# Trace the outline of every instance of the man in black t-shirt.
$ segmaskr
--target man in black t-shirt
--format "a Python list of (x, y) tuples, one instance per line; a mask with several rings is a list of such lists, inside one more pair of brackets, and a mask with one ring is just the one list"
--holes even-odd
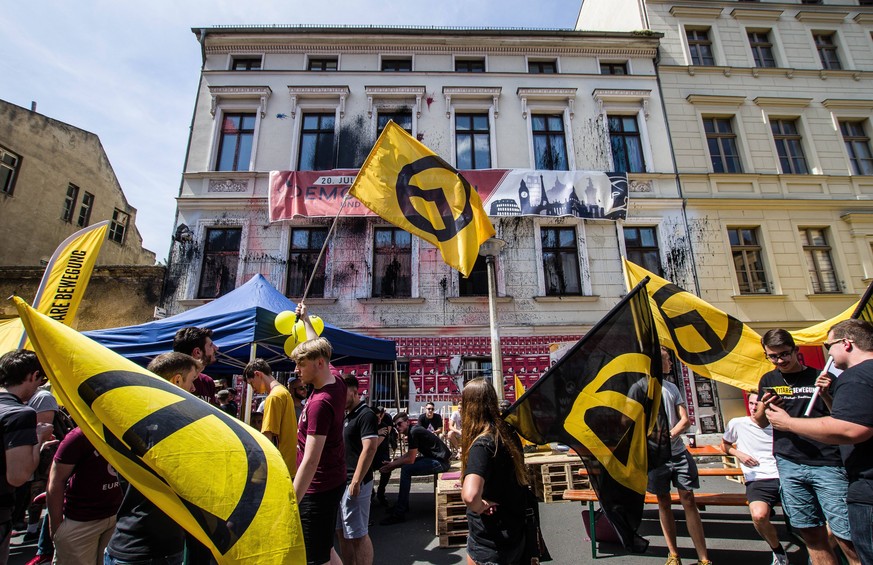
[(342, 378), (346, 385), (347, 396), (343, 435), (347, 476), (347, 486), (342, 498), (337, 519), (337, 536), (339, 540), (343, 562), (364, 565), (373, 565), (373, 546), (368, 534), (370, 504), (373, 487), (373, 474), (371, 466), (379, 442), (376, 415), (361, 399), (357, 377), (350, 375)]
[(53, 425), (48, 423), (37, 423), (37, 412), (24, 404), (35, 394), (39, 386), (44, 383), (43, 371), (35, 353), (26, 349), (5, 353), (0, 359), (0, 436), (5, 454), (0, 459), (0, 536), (0, 563), (6, 563), (9, 553), (9, 546), (12, 530), (12, 512), (14, 505), (14, 489), (26, 483), (39, 465), (41, 449), (54, 445), (58, 440), (50, 441)]
[(767, 416), (775, 430), (794, 433), (813, 440), (839, 445), (849, 480), (847, 504), (852, 541), (862, 563), (873, 563), (873, 412), (870, 408), (873, 404), (873, 325), (863, 320), (849, 319), (838, 323), (830, 329), (825, 344), (837, 368), (845, 370), (835, 381), (831, 416), (816, 418), (799, 418), (775, 406), (767, 408)]
[[(848, 479), (836, 446), (803, 437), (791, 431), (781, 430), (774, 425), (773, 450), (779, 473), (783, 509), (789, 521), (801, 534), (813, 563), (837, 563), (836, 556), (829, 543), (827, 528), (829, 526), (842, 550), (852, 560), (857, 560), (852, 542), (846, 511), (846, 499)], [(818, 385), (823, 389), (814, 405), (811, 416), (820, 417), (830, 415), (831, 393), (827, 390), (828, 378), (817, 378), (817, 371), (802, 364), (798, 357), (798, 350), (790, 333), (783, 329), (775, 329), (765, 333), (761, 340), (765, 355), (777, 368), (761, 377), (759, 385), (759, 402), (752, 417), (756, 424), (763, 428), (770, 424), (768, 405), (777, 405), (791, 416), (801, 419)]]
[(418, 419), (418, 425), (435, 434), (440, 435), (443, 429), (443, 421), (441, 415), (435, 412), (435, 406), (433, 402), (427, 402), (425, 406), (425, 412), (420, 415)]
[(410, 427), (408, 414), (401, 412), (394, 417), (394, 424), (400, 434), (408, 433), (408, 449), (407, 453), (385, 465), (381, 469), (384, 473), (400, 466), (401, 474), (397, 502), (391, 514), (381, 521), (381, 525), (390, 525), (405, 522), (405, 515), (408, 510), (412, 476), (419, 476), (436, 474), (447, 471), (450, 467), (450, 449), (440, 440), (437, 435), (418, 425)]

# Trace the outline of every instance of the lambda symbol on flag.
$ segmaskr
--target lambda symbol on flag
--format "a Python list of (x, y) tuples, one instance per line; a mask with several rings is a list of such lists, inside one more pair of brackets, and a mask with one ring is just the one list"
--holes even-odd
[[(669, 321), (666, 325), (679, 356), (683, 362), (695, 365), (704, 365), (715, 362), (731, 354), (734, 349), (740, 341), (743, 331), (743, 323), (737, 319), (725, 313), (712, 309), (712, 311), (725, 316), (727, 324), (723, 337), (719, 337), (718, 333), (711, 324), (712, 320), (705, 318), (698, 309), (693, 309), (673, 317), (669, 316), (665, 307), (668, 301), (675, 296), (689, 293), (672, 283), (667, 283), (654, 293), (652, 297), (665, 321)], [(676, 330), (690, 326), (700, 336), (709, 348), (705, 351), (689, 351), (682, 344)], [(688, 303), (693, 307), (693, 301)]]
[[(396, 183), (398, 203), (406, 219), (417, 228), (432, 234), (441, 242), (449, 241), (474, 220), (470, 195), (472, 190), (471, 185), (448, 164), (438, 156), (427, 156), (406, 165), (399, 172)], [(459, 216), (455, 218), (443, 187), (425, 189), (410, 183), (414, 176), (429, 170), (428, 176), (436, 180), (441, 176), (447, 176), (446, 185), (455, 185), (460, 181), (464, 190), (464, 206)], [(440, 227), (434, 226), (432, 222), (415, 208), (411, 198), (419, 198), (432, 203), (437, 207), (444, 226)]]
[(244, 448), (247, 462), (245, 487), (241, 493), (237, 504), (225, 520), (189, 501), (182, 499), (186, 506), (219, 550), (225, 554), (250, 526), (261, 503), (265, 492), (265, 482), (254, 475), (264, 473), (267, 465), (265, 454), (253, 438), (241, 430), (234, 419), (210, 409), (209, 405), (193, 397), (186, 397), (178, 393), (182, 390), (166, 381), (160, 381), (143, 374), (124, 371), (108, 371), (89, 378), (80, 385), (79, 391), (82, 398), (90, 408), (102, 396), (124, 387), (140, 387), (157, 388), (181, 400), (150, 413), (130, 427), (122, 436), (123, 444), (104, 428), (108, 444), (136, 464), (158, 476), (143, 460), (149, 450), (187, 426), (207, 417), (217, 417), (222, 419), (234, 433)]

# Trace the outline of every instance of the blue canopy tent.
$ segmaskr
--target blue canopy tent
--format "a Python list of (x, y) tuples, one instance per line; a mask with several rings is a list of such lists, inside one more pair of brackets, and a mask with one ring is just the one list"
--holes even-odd
[[(265, 358), (276, 370), (290, 369), (291, 363), (284, 354), (283, 346), (287, 336), (278, 334), (273, 322), (279, 312), (296, 309), (296, 304), (277, 290), (259, 273), (243, 285), (227, 294), (206, 304), (171, 317), (133, 326), (82, 332), (87, 336), (119, 354), (144, 366), (158, 354), (171, 351), (174, 335), (178, 329), (189, 326), (207, 327), (214, 331), (213, 339), (220, 349), (218, 359), (207, 371), (211, 374), (241, 373), (244, 366), (256, 355)], [(393, 341), (356, 334), (325, 323), (322, 335), (332, 343), (334, 353), (333, 364), (343, 365), (396, 360), (396, 349)]]

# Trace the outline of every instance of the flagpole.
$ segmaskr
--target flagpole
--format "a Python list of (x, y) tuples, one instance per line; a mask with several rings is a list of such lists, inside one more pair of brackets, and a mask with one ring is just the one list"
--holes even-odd
[(351, 196), (350, 191), (346, 191), (337, 213), (332, 223), (316, 261), (304, 291), (303, 295), (300, 300), (300, 303), (304, 303), (313, 282), (322, 258), (329, 242), (334, 232), (339, 218), (346, 202)]

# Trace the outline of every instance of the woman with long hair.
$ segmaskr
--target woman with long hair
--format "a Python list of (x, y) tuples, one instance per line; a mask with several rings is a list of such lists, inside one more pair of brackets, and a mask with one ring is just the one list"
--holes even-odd
[[(500, 416), (496, 392), (488, 381), (479, 377), (465, 384), (462, 395), (464, 411), (461, 443), (462, 483), (462, 498), (466, 505), (469, 530), (467, 546), (467, 565), (525, 565), (525, 530), (527, 475), (520, 443), (516, 435)], [(531, 557), (529, 562), (535, 565), (539, 560)]]

